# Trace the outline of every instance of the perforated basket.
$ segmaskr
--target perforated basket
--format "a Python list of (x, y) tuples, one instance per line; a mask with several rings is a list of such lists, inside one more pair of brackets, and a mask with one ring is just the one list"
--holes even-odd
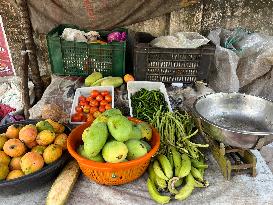
[(150, 47), (149, 42), (156, 38), (146, 33), (140, 32), (135, 34), (134, 57), (134, 73), (136, 80), (141, 81), (154, 81), (168, 83), (182, 83), (187, 84), (192, 83), (198, 80), (207, 81), (208, 72), (210, 67), (214, 66), (214, 61), (215, 45), (210, 43), (199, 48), (191, 49), (182, 49), (162, 48)]
[[(159, 148), (160, 142), (160, 136), (156, 129), (152, 128), (153, 132), (152, 138), (150, 144), (152, 149), (144, 156), (137, 159), (125, 162), (117, 163), (105, 163), (89, 160), (78, 155), (76, 151), (78, 147), (82, 142), (82, 134), (85, 129), (90, 126), (90, 123), (86, 123), (79, 126), (74, 129), (71, 133), (68, 138), (67, 145), (69, 153), (76, 159), (79, 164), (80, 168), (86, 177), (91, 180), (95, 181), (100, 184), (109, 185), (119, 185), (123, 184), (128, 183), (142, 176), (147, 168), (152, 157), (156, 153)], [(129, 120), (138, 123), (142, 121), (133, 118), (129, 118)]]
[[(59, 25), (59, 26), (50, 31), (47, 35), (47, 40), (49, 56), (51, 67), (52, 73), (60, 75), (87, 76), (95, 70), (101, 72), (105, 76), (123, 76), (125, 71), (125, 60), (126, 42), (114, 42), (106, 44), (100, 44), (98, 43), (94, 44), (90, 44), (83, 42), (66, 41), (60, 37), (62, 33), (65, 28), (71, 28), (80, 29), (76, 26), (72, 25)], [(107, 35), (114, 31), (125, 32), (128, 30), (120, 28), (110, 31), (99, 31), (101, 36), (106, 39)]]

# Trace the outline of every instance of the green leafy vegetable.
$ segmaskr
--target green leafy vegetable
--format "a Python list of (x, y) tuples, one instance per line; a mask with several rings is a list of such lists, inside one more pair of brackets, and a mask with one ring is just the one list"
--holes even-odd
[(165, 100), (163, 93), (162, 93), (158, 90), (152, 90), (150, 91), (146, 89), (142, 88), (141, 89), (131, 96), (131, 103), (133, 112), (133, 116), (141, 120), (146, 121), (150, 121), (153, 117), (154, 113), (156, 113), (161, 107), (162, 112), (166, 112), (169, 111), (167, 102)]

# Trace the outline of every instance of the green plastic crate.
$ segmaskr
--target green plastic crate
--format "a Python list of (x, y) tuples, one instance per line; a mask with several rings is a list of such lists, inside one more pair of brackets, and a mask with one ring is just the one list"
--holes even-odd
[[(99, 71), (105, 76), (123, 76), (125, 72), (125, 62), (126, 42), (113, 42), (108, 44), (102, 45), (97, 43), (95, 44), (90, 44), (82, 42), (66, 41), (61, 38), (62, 33), (65, 28), (71, 28), (80, 29), (74, 25), (62, 24), (55, 28), (50, 31), (47, 35), (47, 40), (49, 56), (51, 67), (52, 73), (59, 75), (87, 76), (94, 71)], [(114, 31), (125, 32), (128, 30), (121, 28), (109, 31), (102, 30), (98, 31), (102, 37), (106, 39), (108, 34)]]

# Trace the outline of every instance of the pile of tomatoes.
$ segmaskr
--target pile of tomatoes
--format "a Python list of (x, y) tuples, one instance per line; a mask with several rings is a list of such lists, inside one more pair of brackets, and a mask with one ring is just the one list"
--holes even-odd
[(71, 120), (73, 122), (91, 122), (104, 111), (112, 108), (111, 101), (112, 103), (112, 97), (109, 91), (104, 91), (92, 90), (89, 96), (85, 97), (86, 96), (80, 96), (78, 99), (78, 104), (75, 108), (76, 113), (72, 115)]

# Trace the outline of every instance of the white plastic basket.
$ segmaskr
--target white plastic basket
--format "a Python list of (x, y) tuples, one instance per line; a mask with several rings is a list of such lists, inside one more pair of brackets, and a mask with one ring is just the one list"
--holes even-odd
[(142, 88), (144, 88), (150, 91), (151, 90), (160, 90), (160, 92), (162, 92), (165, 98), (165, 100), (167, 103), (169, 109), (172, 113), (172, 110), (167, 92), (166, 88), (165, 87), (164, 83), (160, 82), (142, 81), (129, 81), (127, 84), (127, 88), (129, 101), (130, 115), (132, 118), (133, 116), (133, 112), (131, 104), (131, 96)]
[(76, 89), (70, 114), (70, 118), (69, 122), (72, 124), (81, 125), (79, 124), (83, 124), (86, 122), (72, 122), (71, 119), (72, 115), (76, 113), (75, 108), (78, 104), (79, 98), (82, 94), (85, 98), (86, 97), (90, 96), (90, 94), (92, 90), (105, 91), (109, 91), (112, 97), (112, 101), (111, 104), (113, 109), (114, 107), (114, 87), (112, 86), (94, 86), (92, 87), (84, 87)]

